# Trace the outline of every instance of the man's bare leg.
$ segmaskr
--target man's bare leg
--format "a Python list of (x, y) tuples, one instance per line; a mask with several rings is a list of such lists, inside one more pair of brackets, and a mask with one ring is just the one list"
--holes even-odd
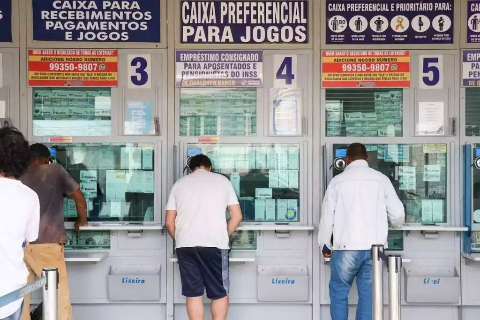
[(212, 320), (225, 320), (227, 319), (227, 315), (229, 302), (229, 297), (227, 296), (225, 297), (220, 299), (214, 300), (211, 301), (211, 306)]
[(199, 297), (187, 297), (186, 300), (187, 311), (189, 318), (189, 320), (204, 320), (204, 308), (203, 297), (201, 296)]

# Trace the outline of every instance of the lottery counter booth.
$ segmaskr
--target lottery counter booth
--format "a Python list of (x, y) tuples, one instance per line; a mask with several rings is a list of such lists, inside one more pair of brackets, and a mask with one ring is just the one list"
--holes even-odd
[[(172, 185), (185, 174), (188, 158), (201, 152), (211, 157), (214, 171), (230, 179), (242, 208), (244, 220), (230, 241), (230, 319), (330, 319), (328, 286), (331, 260), (322, 257), (317, 241), (323, 195), (331, 179), (345, 169), (346, 150), (352, 141), (366, 144), (371, 166), (388, 176), (406, 209), (406, 225), (389, 232), (387, 252), (403, 256), (401, 291), (402, 317), (410, 319), (475, 320), (479, 311), (480, 215), (479, 172), (480, 168), (480, 1), (461, 0), (409, 2), (390, 0), (233, 1), (157, 0), (105, 1), (4, 0), (0, 4), (0, 126), (12, 125), (21, 129), (31, 143), (40, 142), (49, 146), (53, 160), (64, 167), (79, 184), (87, 199), (89, 225), (74, 233), (75, 203), (65, 197), (64, 214), (67, 230), (66, 257), (74, 319), (188, 319), (173, 242), (164, 227), (166, 201)], [(357, 296), (355, 284), (349, 297), (350, 319), (354, 319)], [(387, 274), (384, 270), (384, 303), (387, 308)], [(33, 303), (41, 302), (41, 295), (33, 296)], [(205, 298), (207, 319), (209, 301)]]

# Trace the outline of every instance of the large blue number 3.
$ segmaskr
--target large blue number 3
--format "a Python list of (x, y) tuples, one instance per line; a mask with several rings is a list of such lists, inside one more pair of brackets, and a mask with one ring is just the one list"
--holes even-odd
[(295, 77), (292, 70), (292, 57), (285, 57), (279, 68), (276, 73), (276, 78), (278, 79), (285, 80), (286, 85), (291, 85), (293, 79), (294, 81)]
[(435, 86), (439, 83), (440, 79), (440, 73), (439, 69), (436, 65), (439, 61), (438, 57), (431, 57), (427, 58), (423, 58), (423, 74), (427, 76), (423, 76), (423, 81), (425, 85), (430, 86)]
[(136, 71), (136, 74), (131, 76), (131, 81), (134, 85), (138, 86), (142, 86), (146, 84), (148, 80), (149, 76), (147, 72), (146, 71), (147, 66), (147, 62), (145, 58), (141, 57), (135, 57), (131, 62), (131, 66), (136, 68), (135, 73)]

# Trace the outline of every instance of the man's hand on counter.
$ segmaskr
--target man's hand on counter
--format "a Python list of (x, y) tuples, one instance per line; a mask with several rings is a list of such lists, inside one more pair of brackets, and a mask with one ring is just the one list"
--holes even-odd
[(88, 224), (87, 220), (81, 219), (77, 219), (74, 225), (74, 229), (77, 233), (78, 232), (80, 231), (80, 227), (83, 226), (87, 226)]
[(327, 247), (329, 246), (324, 245), (322, 249), (322, 253), (323, 257), (328, 258), (330, 258), (332, 254), (332, 252), (330, 248)]

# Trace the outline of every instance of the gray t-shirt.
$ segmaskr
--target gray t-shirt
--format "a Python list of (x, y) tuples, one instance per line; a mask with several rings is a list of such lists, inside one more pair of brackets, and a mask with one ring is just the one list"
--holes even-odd
[(60, 164), (47, 164), (49, 165), (31, 166), (25, 175), (21, 177), (22, 183), (36, 192), (39, 198), (40, 204), (40, 224), (38, 240), (34, 244), (57, 243), (66, 243), (66, 235), (64, 222), (63, 205), (63, 199), (64, 195), (70, 195), (79, 189), (79, 185)]

